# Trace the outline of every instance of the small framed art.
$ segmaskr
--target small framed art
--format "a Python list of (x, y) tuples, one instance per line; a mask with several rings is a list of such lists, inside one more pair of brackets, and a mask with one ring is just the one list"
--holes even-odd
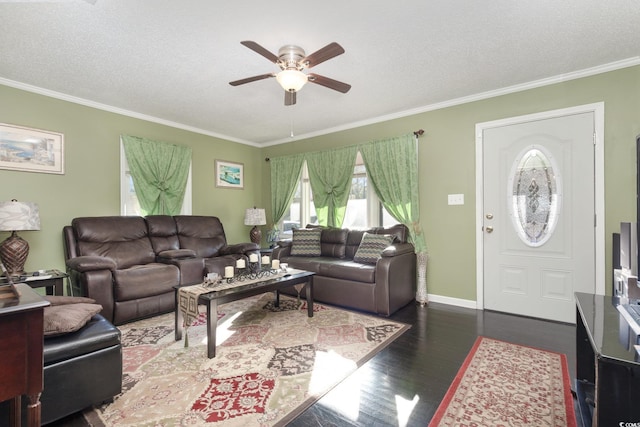
[(230, 188), (235, 189), (244, 189), (244, 167), (242, 163), (238, 163), (220, 160), (215, 160), (216, 182), (216, 187)]
[(64, 149), (63, 145), (64, 135), (60, 133), (0, 123), (0, 169), (57, 174), (64, 174)]

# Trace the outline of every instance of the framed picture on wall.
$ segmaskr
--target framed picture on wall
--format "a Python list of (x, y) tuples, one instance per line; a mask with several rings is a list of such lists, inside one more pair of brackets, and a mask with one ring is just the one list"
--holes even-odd
[(64, 174), (64, 156), (63, 145), (64, 135), (60, 133), (0, 123), (0, 169), (20, 171), (59, 174)]
[(230, 188), (235, 189), (244, 189), (244, 167), (242, 163), (238, 163), (220, 160), (215, 160), (216, 182), (216, 187)]

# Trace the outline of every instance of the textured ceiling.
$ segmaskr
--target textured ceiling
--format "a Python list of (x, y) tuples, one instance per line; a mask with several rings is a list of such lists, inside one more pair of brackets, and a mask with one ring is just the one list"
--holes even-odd
[[(310, 3), (276, 0), (223, 2), (207, 0), (77, 0), (38, 2), (0, 1), (0, 83), (45, 93), (253, 145), (267, 145), (291, 140), (292, 129), (296, 139), (426, 110), (432, 106), (545, 79), (640, 63), (640, 3), (636, 0), (536, 0), (525, 2), (509, 0), (480, 1), (476, 0), (401, 0), (394, 2), (359, 0)], [(273, 78), (233, 87), (227, 82), (278, 70), (276, 66), (239, 43), (251, 39), (275, 54), (282, 45), (297, 44), (309, 54), (333, 41), (340, 43), (347, 53), (316, 66), (311, 71), (353, 85), (347, 95), (310, 83), (298, 93), (296, 106), (284, 107), (284, 92)]]

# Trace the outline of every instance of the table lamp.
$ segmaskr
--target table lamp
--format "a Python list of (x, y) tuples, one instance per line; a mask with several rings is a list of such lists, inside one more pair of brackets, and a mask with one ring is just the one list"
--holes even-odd
[(0, 202), (0, 231), (11, 231), (11, 235), (0, 245), (0, 259), (7, 270), (7, 275), (14, 276), (21, 275), (24, 271), (24, 267), (29, 251), (29, 247), (28, 242), (17, 235), (16, 231), (25, 231), (40, 230), (40, 224), (39, 209), (37, 203), (27, 202), (19, 202), (15, 199), (5, 202)]
[(250, 240), (255, 243), (259, 245), (261, 241), (261, 230), (257, 227), (260, 225), (266, 225), (266, 220), (265, 209), (259, 209), (255, 207), (246, 209), (244, 223), (246, 225), (252, 225), (253, 227), (250, 231)]

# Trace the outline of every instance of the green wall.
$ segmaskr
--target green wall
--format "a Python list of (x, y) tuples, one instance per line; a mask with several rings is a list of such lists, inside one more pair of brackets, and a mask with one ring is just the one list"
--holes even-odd
[[(65, 174), (61, 175), (0, 170), (0, 201), (15, 199), (36, 202), (40, 206), (41, 230), (18, 233), (30, 243), (30, 252), (26, 266), (27, 270), (50, 268), (64, 269), (62, 227), (78, 216), (120, 215), (120, 134), (128, 134), (192, 147), (193, 215), (216, 215), (222, 220), (229, 243), (248, 242), (249, 227), (243, 226), (244, 209), (262, 204), (262, 195), (259, 190), (260, 170), (262, 163), (259, 148), (224, 140), (100, 110), (0, 85), (0, 122), (64, 133)], [(219, 159), (244, 163), (245, 189), (241, 190), (215, 187), (214, 159)], [(2, 232), (0, 237), (3, 241), (10, 234)]]
[[(60, 132), (65, 134), (65, 175), (57, 175), (0, 170), (0, 200), (15, 199), (38, 202), (41, 212), (42, 230), (20, 233), (32, 246), (26, 269), (64, 268), (61, 229), (75, 216), (119, 215), (119, 134), (129, 134), (193, 147), (193, 214), (220, 216), (231, 243), (248, 240), (248, 228), (242, 224), (244, 209), (256, 205), (269, 209), (269, 164), (263, 158), (355, 144), (423, 129), (425, 133), (420, 139), (419, 159), (421, 224), (424, 229), (430, 257), (427, 278), (430, 294), (475, 301), (476, 294), (475, 211), (475, 124), (481, 122), (602, 101), (605, 105), (606, 271), (607, 293), (610, 287), (611, 249), (610, 237), (623, 220), (635, 220), (635, 138), (640, 132), (640, 65), (589, 77), (423, 113), (399, 119), (261, 149), (104, 111), (0, 85), (0, 122)], [(218, 189), (214, 186), (214, 159), (242, 162), (245, 167), (245, 190)], [(464, 206), (447, 206), (447, 194), (464, 193)], [(9, 233), (0, 233), (1, 240)]]
[[(605, 105), (605, 181), (606, 291), (610, 294), (611, 234), (618, 230), (620, 221), (636, 219), (635, 176), (636, 171), (635, 138), (640, 132), (640, 67), (637, 66), (589, 77), (423, 113), (404, 118), (266, 148), (263, 153), (268, 157), (325, 149), (399, 135), (422, 129), (426, 132), (419, 140), (419, 163), (421, 224), (424, 230), (429, 254), (427, 278), (429, 293), (467, 300), (476, 300), (476, 293), (475, 136), (475, 123), (603, 101)], [(448, 206), (447, 194), (463, 193), (466, 200), (464, 206)], [(263, 191), (268, 192), (268, 168), (264, 172)]]

